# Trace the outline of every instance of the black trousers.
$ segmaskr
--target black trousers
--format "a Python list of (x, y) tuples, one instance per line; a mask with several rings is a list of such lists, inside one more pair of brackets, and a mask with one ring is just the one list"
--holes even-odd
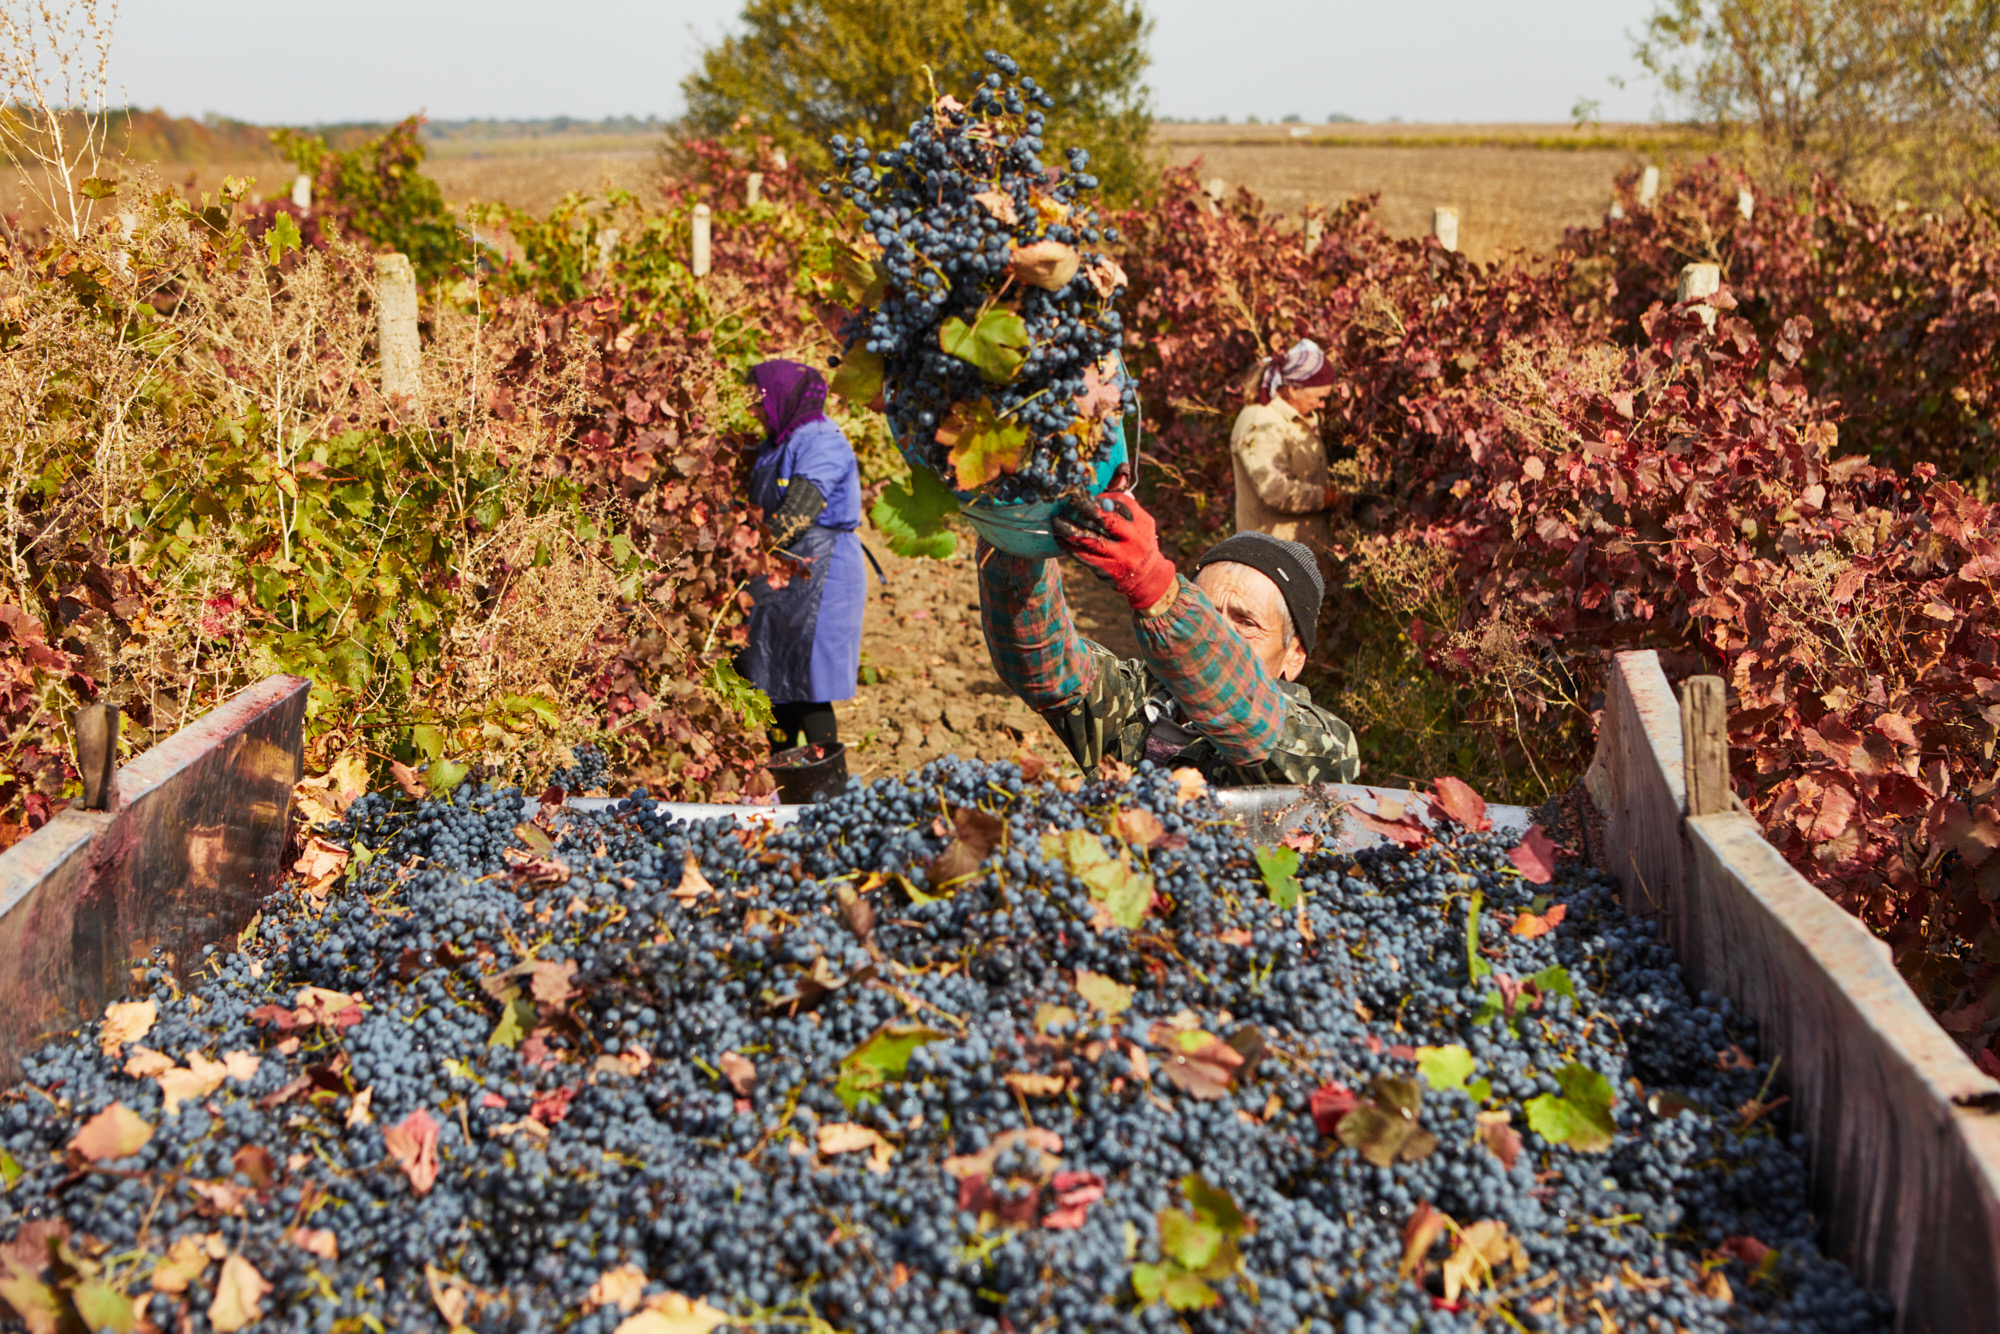
[(837, 741), (837, 718), (832, 705), (826, 702), (788, 702), (774, 704), (773, 709), (776, 720), (773, 736), (773, 749), (787, 749), (799, 744), (829, 746)]

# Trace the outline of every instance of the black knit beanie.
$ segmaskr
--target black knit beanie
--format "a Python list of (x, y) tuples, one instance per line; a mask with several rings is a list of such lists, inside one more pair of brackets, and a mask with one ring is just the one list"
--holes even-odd
[(1212, 547), (1195, 564), (1196, 573), (1210, 565), (1227, 562), (1247, 565), (1268, 576), (1278, 587), (1288, 608), (1296, 635), (1309, 653), (1315, 645), (1317, 620), (1324, 595), (1324, 584), (1315, 557), (1307, 546), (1257, 531), (1241, 532)]

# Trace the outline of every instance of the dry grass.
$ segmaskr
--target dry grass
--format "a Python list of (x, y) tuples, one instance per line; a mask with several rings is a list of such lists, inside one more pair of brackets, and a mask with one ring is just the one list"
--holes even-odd
[(1221, 177), (1229, 188), (1248, 187), (1278, 211), (1297, 216), (1309, 202), (1331, 206), (1362, 195), (1380, 193), (1375, 218), (1394, 236), (1428, 235), (1435, 205), (1458, 207), (1460, 249), (1475, 260), (1490, 260), (1504, 250), (1549, 251), (1567, 227), (1598, 223), (1611, 201), (1613, 180), (1619, 171), (1650, 159), (1662, 164), (1663, 174), (1672, 177), (1673, 156), (1620, 149), (1556, 150), (1483, 146), (1335, 146), (1235, 144), (1188, 140), (1168, 144), (1169, 159), (1175, 166), (1198, 162), (1201, 179)]

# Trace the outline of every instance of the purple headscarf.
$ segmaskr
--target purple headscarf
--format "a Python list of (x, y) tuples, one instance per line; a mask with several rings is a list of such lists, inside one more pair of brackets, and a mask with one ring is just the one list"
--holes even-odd
[(770, 437), (769, 446), (780, 445), (801, 426), (825, 417), (823, 409), (828, 390), (825, 379), (817, 370), (797, 362), (785, 360), (768, 360), (751, 369), (751, 379), (763, 396), (761, 412)]

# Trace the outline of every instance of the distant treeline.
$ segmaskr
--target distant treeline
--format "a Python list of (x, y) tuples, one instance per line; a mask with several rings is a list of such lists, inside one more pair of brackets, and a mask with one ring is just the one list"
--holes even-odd
[[(271, 140), (272, 127), (214, 115), (198, 118), (171, 116), (162, 111), (128, 110), (111, 114), (107, 128), (106, 149), (131, 162), (157, 162), (179, 165), (274, 160), (281, 156)], [(664, 131), (667, 122), (655, 117), (624, 116), (594, 120), (569, 117), (506, 120), (496, 119), (426, 121), (419, 132), (423, 140), (435, 143), (546, 137), (630, 135)], [(350, 150), (381, 136), (389, 129), (389, 122), (352, 122), (306, 127), (335, 150)], [(67, 133), (81, 134), (82, 118), (72, 116)]]

